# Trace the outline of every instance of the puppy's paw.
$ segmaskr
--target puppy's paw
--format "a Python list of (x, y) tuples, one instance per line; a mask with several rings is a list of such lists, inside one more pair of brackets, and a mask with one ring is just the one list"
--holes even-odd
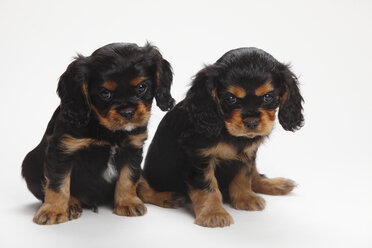
[(69, 219), (67, 211), (60, 206), (55, 205), (47, 203), (44, 203), (40, 208), (35, 215), (33, 219), (34, 222), (41, 225), (46, 225), (57, 224), (69, 221)]
[(258, 211), (263, 210), (265, 206), (265, 200), (260, 196), (252, 192), (252, 193), (247, 194), (242, 196), (238, 198), (232, 199), (231, 204), (232, 207), (239, 210)]
[(268, 179), (270, 178), (265, 178), (258, 181), (253, 184), (253, 188), (254, 192), (265, 194), (274, 195), (285, 195), (292, 191), (296, 185), (296, 183), (292, 180), (284, 178), (276, 178)]
[(208, 213), (199, 215), (195, 220), (195, 224), (206, 227), (222, 227), (229, 226), (234, 223), (232, 217), (223, 209), (220, 211), (215, 211)]
[(178, 208), (184, 206), (186, 202), (186, 197), (182, 194), (175, 193), (171, 193), (169, 199), (165, 199), (163, 202), (163, 203), (162, 207), (169, 208)]
[(69, 201), (68, 214), (68, 216), (69, 220), (76, 219), (80, 217), (82, 212), (82, 208), (80, 202), (75, 198), (71, 197)]
[(113, 211), (116, 214), (120, 216), (130, 216), (128, 217), (136, 216), (140, 216), (144, 215), (147, 211), (147, 209), (146, 207), (141, 200), (137, 197), (129, 201), (123, 202), (119, 204), (116, 204), (116, 205)]

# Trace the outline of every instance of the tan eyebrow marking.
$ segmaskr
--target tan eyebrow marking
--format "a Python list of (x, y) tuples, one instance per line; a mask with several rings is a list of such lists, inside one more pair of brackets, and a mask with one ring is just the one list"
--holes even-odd
[(234, 95), (239, 98), (243, 98), (245, 97), (247, 93), (246, 94), (246, 90), (241, 87), (237, 86), (233, 86), (229, 87), (228, 91)]
[(268, 81), (266, 82), (255, 90), (255, 94), (258, 96), (262, 96), (274, 90), (274, 88), (270, 81)]
[(116, 82), (110, 81), (108, 81), (104, 83), (103, 86), (104, 87), (107, 89), (111, 90), (112, 91), (116, 89), (118, 85)]
[(130, 82), (130, 85), (136, 86), (146, 79), (145, 77), (137, 77), (133, 78)]

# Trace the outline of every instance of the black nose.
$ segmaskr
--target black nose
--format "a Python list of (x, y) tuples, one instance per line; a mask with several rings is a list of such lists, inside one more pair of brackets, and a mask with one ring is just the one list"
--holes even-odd
[(254, 129), (258, 126), (259, 122), (259, 120), (248, 120), (244, 121), (245, 126), (250, 129)]
[(128, 120), (130, 120), (134, 117), (135, 111), (133, 110), (128, 110), (126, 111), (122, 113), (121, 112), (121, 116)]

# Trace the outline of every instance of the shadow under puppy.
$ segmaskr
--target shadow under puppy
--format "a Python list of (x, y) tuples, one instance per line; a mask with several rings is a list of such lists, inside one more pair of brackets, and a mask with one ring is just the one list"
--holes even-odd
[[(147, 136), (147, 126), (154, 96), (158, 106), (164, 111), (170, 110), (175, 103), (170, 94), (172, 72), (170, 64), (162, 57), (157, 48), (148, 44), (143, 47), (127, 43), (113, 43), (100, 48), (87, 57), (79, 55), (68, 67), (59, 80), (57, 92), (61, 99), (61, 103), (54, 113), (40, 144), (25, 157), (22, 167), (22, 174), (26, 181), (29, 190), (43, 203), (34, 218), (34, 222), (41, 224), (52, 224), (64, 222), (79, 217), (83, 207), (95, 209), (101, 204), (114, 203), (114, 213), (127, 216), (139, 216), (145, 214), (146, 208), (135, 192), (141, 175), (142, 148)], [(171, 196), (168, 194), (158, 195), (158, 198)]]
[[(265, 205), (264, 199), (255, 193), (275, 195), (288, 194), (295, 186), (294, 182), (288, 179), (280, 178), (269, 179), (259, 173), (256, 168), (256, 154), (258, 148), (268, 136), (273, 128), (277, 110), (280, 123), (285, 130), (294, 131), (303, 125), (302, 98), (300, 94), (296, 77), (285, 64), (279, 62), (269, 54), (257, 48), (241, 48), (227, 52), (214, 64), (206, 67), (197, 74), (185, 99), (165, 115), (158, 128), (147, 154), (144, 169), (144, 176), (153, 189), (159, 191), (173, 191), (189, 197), (193, 204), (196, 217), (196, 224), (208, 227), (219, 227), (228, 226), (233, 222), (232, 218), (223, 207), (222, 200), (230, 203), (233, 208), (245, 210), (262, 210)], [(145, 202), (153, 203), (153, 199), (149, 197)]]

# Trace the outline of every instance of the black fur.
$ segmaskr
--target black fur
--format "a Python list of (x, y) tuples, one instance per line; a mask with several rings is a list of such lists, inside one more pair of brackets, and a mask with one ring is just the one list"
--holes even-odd
[[(130, 143), (129, 136), (141, 135), (147, 131), (147, 119), (140, 113), (139, 106), (143, 105), (149, 112), (154, 96), (161, 110), (168, 110), (173, 107), (174, 101), (170, 94), (170, 88), (172, 80), (172, 70), (170, 64), (162, 57), (157, 48), (149, 44), (142, 47), (127, 43), (113, 43), (96, 50), (91, 56), (86, 57), (79, 55), (67, 68), (60, 78), (57, 91), (61, 99), (61, 104), (56, 110), (39, 145), (26, 156), (22, 165), (22, 174), (26, 181), (29, 189), (38, 199), (44, 201), (44, 188), (58, 192), (64, 178), (71, 170), (71, 181), (70, 194), (79, 200), (86, 206), (94, 208), (100, 204), (113, 202), (116, 179), (107, 182), (102, 176), (107, 167), (110, 156), (118, 173), (123, 166), (129, 166), (131, 173), (130, 181), (137, 183), (141, 173), (140, 166), (142, 159), (142, 147)], [(66, 136), (80, 140), (84, 139), (95, 140), (93, 144), (78, 149), (70, 153), (66, 153), (66, 149), (60, 144)], [(102, 98), (103, 83), (114, 82), (118, 87), (111, 92), (111, 98), (107, 100)], [(120, 119), (121, 123), (113, 127), (109, 126), (111, 119), (106, 119), (109, 123), (105, 126), (100, 118), (106, 118), (111, 111), (116, 111), (116, 119)], [(131, 80), (138, 77), (145, 78), (143, 84), (146, 89), (143, 93), (139, 93), (137, 85), (131, 85)], [(134, 110), (138, 117), (125, 121), (120, 117), (127, 109)], [(111, 153), (114, 148), (116, 153)]]

